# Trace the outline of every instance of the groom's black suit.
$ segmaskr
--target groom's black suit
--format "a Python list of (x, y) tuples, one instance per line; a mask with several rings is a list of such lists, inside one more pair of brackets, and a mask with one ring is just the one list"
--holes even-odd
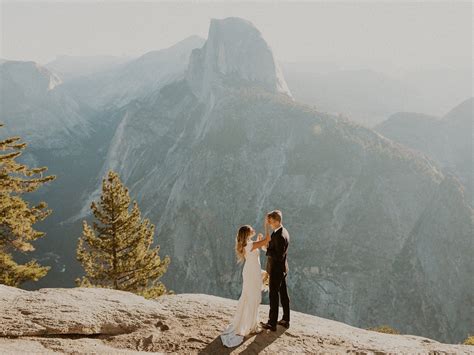
[(280, 299), (283, 309), (283, 315), (282, 319), (289, 323), (290, 319), (289, 297), (287, 290), (286, 279), (288, 272), (287, 252), (288, 250), (290, 236), (287, 230), (282, 225), (281, 228), (273, 232), (271, 236), (271, 239), (268, 245), (266, 254), (267, 258), (266, 270), (270, 277), (269, 284), (270, 311), (268, 324), (275, 326), (277, 325), (279, 305)]

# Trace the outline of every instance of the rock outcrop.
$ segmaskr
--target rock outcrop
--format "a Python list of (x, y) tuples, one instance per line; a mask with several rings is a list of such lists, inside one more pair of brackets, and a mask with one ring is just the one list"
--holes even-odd
[[(472, 353), (473, 348), (469, 346), (443, 344), (430, 339), (409, 335), (390, 335), (352, 327), (342, 323), (293, 311), (291, 329), (279, 328), (277, 332), (266, 331), (246, 337), (242, 345), (233, 349), (224, 348), (218, 335), (231, 319), (236, 306), (236, 301), (202, 294), (188, 294), (163, 296), (157, 300), (148, 300), (130, 293), (106, 289), (42, 289), (38, 291), (25, 291), (0, 285), (0, 352), (12, 354), (61, 352), (68, 353), (138, 353), (152, 352), (165, 353), (171, 352), (187, 354), (198, 353), (202, 354), (255, 353), (269, 354), (282, 353), (343, 353), (351, 351), (365, 354), (410, 353), (426, 354), (431, 353)], [(259, 318), (265, 321), (269, 306), (261, 305)]]
[(200, 49), (194, 49), (191, 56), (187, 73), (187, 80), (194, 93), (202, 99), (208, 96), (213, 86), (219, 86), (223, 81), (232, 82), (237, 85), (248, 84), (256, 85), (274, 93), (281, 93), (291, 96), (281, 70), (274, 57), (272, 51), (262, 36), (259, 30), (248, 21), (232, 17), (223, 19), (212, 19), (209, 30), (208, 38), (204, 46)]

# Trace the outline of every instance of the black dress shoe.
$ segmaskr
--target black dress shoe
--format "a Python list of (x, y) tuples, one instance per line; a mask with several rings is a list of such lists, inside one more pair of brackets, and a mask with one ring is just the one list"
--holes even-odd
[(272, 325), (268, 323), (264, 323), (262, 322), (260, 323), (262, 328), (264, 329), (268, 329), (272, 331), (276, 331), (277, 329), (277, 327)]
[(290, 327), (290, 323), (288, 321), (281, 319), (283, 320), (278, 321), (278, 324), (286, 328), (289, 328)]

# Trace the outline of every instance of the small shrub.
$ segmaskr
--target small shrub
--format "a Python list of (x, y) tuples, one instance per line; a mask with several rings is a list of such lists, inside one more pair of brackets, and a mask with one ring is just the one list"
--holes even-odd
[(463, 345), (474, 345), (474, 336), (472, 335), (470, 335), (464, 340)]

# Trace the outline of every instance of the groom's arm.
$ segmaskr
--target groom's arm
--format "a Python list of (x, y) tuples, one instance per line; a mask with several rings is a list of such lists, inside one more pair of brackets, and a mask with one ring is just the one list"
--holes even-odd
[[(271, 240), (270, 235), (269, 229), (268, 226), (268, 221), (266, 216), (265, 215), (264, 221), (265, 235), (265, 239), (269, 240), (269, 241)], [(261, 250), (267, 251), (267, 249), (269, 242), (260, 248), (263, 249)]]
[(281, 261), (284, 259), (285, 247), (285, 240), (281, 232), (274, 235), (273, 239), (273, 253), (272, 257), (273, 257), (277, 260)]

